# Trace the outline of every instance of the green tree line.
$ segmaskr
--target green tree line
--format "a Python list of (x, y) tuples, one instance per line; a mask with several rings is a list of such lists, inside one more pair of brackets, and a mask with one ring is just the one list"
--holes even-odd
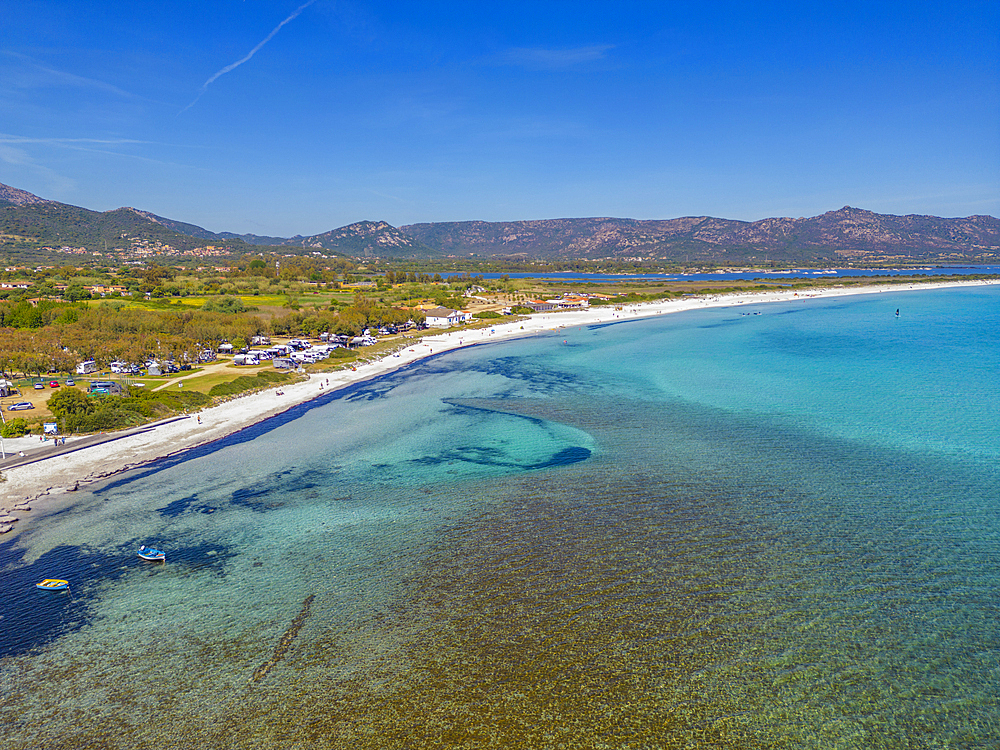
[(90, 307), (42, 300), (36, 307), (26, 302), (0, 304), (0, 370), (6, 373), (41, 374), (51, 371), (71, 372), (79, 360), (92, 358), (102, 369), (113, 361), (142, 362), (151, 357), (194, 361), (202, 349), (215, 349), (223, 341), (248, 342), (258, 335), (316, 336), (322, 332), (359, 336), (366, 328), (424, 321), (423, 313), (376, 302), (358, 294), (351, 305), (335, 310), (294, 311), (271, 319), (251, 312), (236, 312), (236, 307), (223, 305), (229, 312), (206, 310), (152, 310), (129, 306), (122, 302), (109, 301)]

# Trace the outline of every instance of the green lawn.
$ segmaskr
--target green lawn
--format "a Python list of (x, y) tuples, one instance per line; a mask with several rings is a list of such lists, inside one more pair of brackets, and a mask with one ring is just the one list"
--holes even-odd
[(258, 365), (260, 366), (234, 367), (228, 367), (224, 370), (210, 373), (182, 381), (184, 386), (179, 388), (179, 384), (174, 384), (163, 390), (170, 391), (195, 391), (207, 394), (213, 386), (233, 380), (241, 375), (254, 375), (261, 370), (268, 369), (270, 365)]

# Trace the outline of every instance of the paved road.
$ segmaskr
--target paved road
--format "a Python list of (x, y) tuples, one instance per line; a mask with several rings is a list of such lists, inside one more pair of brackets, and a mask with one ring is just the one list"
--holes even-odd
[(8, 458), (0, 462), (0, 470), (7, 469), (29, 464), (55, 456), (69, 453), (89, 447), (117, 440), (125, 437), (150, 431), (160, 425), (167, 424), (182, 419), (190, 418), (189, 415), (181, 415), (149, 424), (112, 433), (104, 433), (76, 438), (64, 445), (53, 445), (39, 449), (34, 449), (22, 456), (8, 454)]

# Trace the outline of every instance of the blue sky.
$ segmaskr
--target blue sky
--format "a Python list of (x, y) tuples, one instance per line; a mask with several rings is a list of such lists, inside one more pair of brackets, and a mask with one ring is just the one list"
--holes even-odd
[(384, 2), (360, 0), (239, 0), (83, 3), (78, 0), (0, 0), (0, 181), (50, 198), (100, 211), (130, 205), (215, 230), (279, 235), (314, 234), (361, 220), (384, 220), (396, 226), (422, 221), (505, 220), (595, 216), (651, 218), (703, 215), (752, 220), (773, 216), (811, 216), (849, 204), (883, 213), (1000, 216), (1000, 3), (845, 2), (818, 6), (797, 2)]

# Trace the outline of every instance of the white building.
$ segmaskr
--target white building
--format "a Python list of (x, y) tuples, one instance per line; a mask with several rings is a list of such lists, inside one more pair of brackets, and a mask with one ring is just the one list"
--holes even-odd
[(465, 311), (458, 311), (439, 306), (425, 311), (426, 324), (431, 327), (449, 327), (461, 324), (472, 320), (472, 313)]

